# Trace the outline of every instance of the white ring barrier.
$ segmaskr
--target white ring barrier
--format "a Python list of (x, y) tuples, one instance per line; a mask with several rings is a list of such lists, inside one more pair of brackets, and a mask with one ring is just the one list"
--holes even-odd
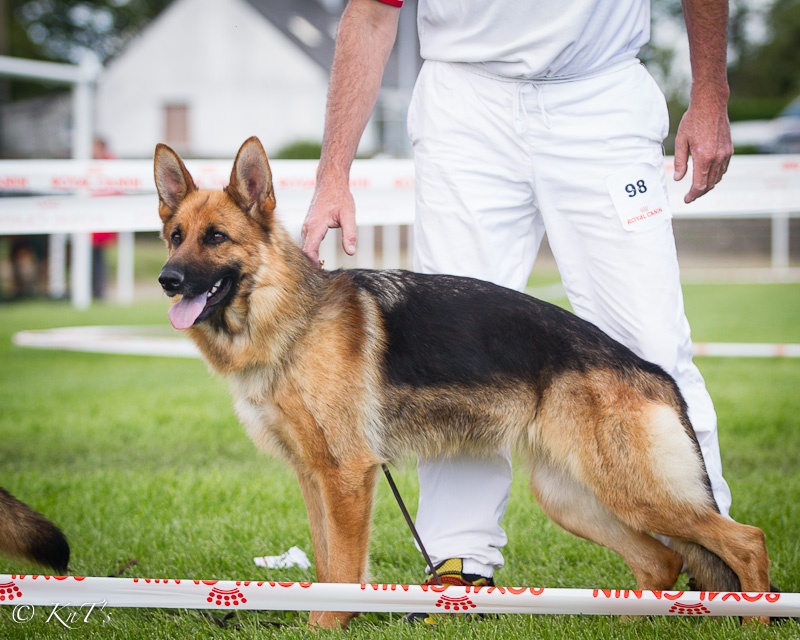
[[(83, 326), (21, 331), (12, 335), (12, 344), (18, 347), (129, 355), (160, 356), (196, 358), (201, 356), (195, 345), (187, 338), (170, 329), (166, 325), (140, 326)], [(694, 356), (723, 357), (795, 358), (800, 358), (800, 344), (740, 343), (693, 343)]]
[(515, 587), (472, 587), (382, 584), (337, 584), (297, 582), (145, 579), (138, 578), (64, 577), (0, 574), (0, 605), (25, 606), (47, 606), (84, 603), (102, 604), (106, 607), (323, 611), (473, 613), (496, 614), (568, 614), (662, 616), (745, 616), (800, 617), (800, 593), (728, 593), (677, 591), (656, 591)]
[(800, 358), (800, 344), (746, 343), (693, 343), (693, 351), (695, 356), (724, 357), (747, 357), (770, 358)]

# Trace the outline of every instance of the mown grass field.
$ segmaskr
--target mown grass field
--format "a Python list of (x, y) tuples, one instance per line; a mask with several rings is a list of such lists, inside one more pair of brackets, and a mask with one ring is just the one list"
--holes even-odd
[[(137, 563), (124, 572), (125, 577), (254, 580), (314, 580), (313, 570), (264, 570), (253, 565), (253, 556), (279, 554), (295, 544), (311, 554), (311, 543), (299, 490), (289, 468), (256, 452), (234, 417), (224, 381), (210, 375), (202, 361), (32, 350), (10, 346), (14, 331), (76, 325), (166, 324), (166, 300), (156, 300), (125, 309), (103, 304), (82, 313), (62, 303), (34, 302), (0, 306), (0, 484), (59, 524), (71, 540), (73, 574), (107, 576), (135, 558)], [(0, 607), (0, 638), (328, 638), (488, 638), (800, 638), (800, 621), (764, 628), (740, 628), (734, 619), (702, 620), (666, 618), (623, 621), (614, 618), (583, 616), (503, 616), (480, 621), (449, 619), (434, 630), (405, 626), (398, 615), (367, 614), (356, 620), (348, 631), (310, 633), (303, 625), (306, 613), (240, 612), (222, 630), (197, 611), (114, 609), (106, 625), (99, 616), (68, 630), (41, 612), (28, 625), (14, 623), (9, 606)], [(717, 406), (725, 473), (734, 493), (733, 517), (765, 529), (772, 560), (772, 580), (786, 591), (800, 592), (800, 360), (704, 358), (697, 360)], [(505, 524), (510, 540), (505, 553), (508, 565), (496, 576), (500, 584), (584, 588), (634, 588), (630, 571), (616, 555), (565, 534), (544, 518), (527, 489), (525, 469), (519, 464)], [(691, 285), (684, 289), (696, 341), (800, 342), (800, 285)], [(379, 481), (371, 553), (372, 575), (379, 582), (418, 582), (424, 567), (385, 481)], [(400, 463), (394, 477), (412, 511), (417, 499), (413, 460)], [(0, 573), (41, 573), (36, 566), (0, 557)]]

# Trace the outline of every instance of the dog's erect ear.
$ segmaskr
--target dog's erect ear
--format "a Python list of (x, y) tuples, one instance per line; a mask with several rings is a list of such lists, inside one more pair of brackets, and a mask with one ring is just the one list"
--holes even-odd
[(192, 178), (178, 154), (165, 144), (159, 143), (156, 147), (154, 158), (154, 172), (155, 182), (160, 201), (159, 212), (163, 222), (167, 221), (186, 197), (197, 189)]
[(262, 145), (258, 138), (254, 136), (244, 142), (235, 159), (229, 184), (226, 191), (242, 210), (266, 226), (270, 224), (275, 206), (275, 200), (271, 172), (266, 154)]

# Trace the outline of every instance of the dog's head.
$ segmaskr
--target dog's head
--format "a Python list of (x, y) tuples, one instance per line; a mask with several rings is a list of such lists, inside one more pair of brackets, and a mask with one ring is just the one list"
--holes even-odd
[(162, 236), (168, 246), (169, 257), (158, 278), (163, 289), (169, 297), (181, 296), (168, 312), (174, 328), (185, 329), (204, 322), (222, 322), (226, 310), (242, 302), (263, 257), (260, 253), (268, 243), (275, 224), (274, 215), (275, 201), (270, 170), (266, 154), (259, 140), (253, 136), (243, 144), (236, 157), (228, 187), (221, 191), (200, 190), (196, 186), (179, 155), (165, 144), (156, 146), (154, 161), (155, 181), (159, 198), (159, 212), (163, 225)]

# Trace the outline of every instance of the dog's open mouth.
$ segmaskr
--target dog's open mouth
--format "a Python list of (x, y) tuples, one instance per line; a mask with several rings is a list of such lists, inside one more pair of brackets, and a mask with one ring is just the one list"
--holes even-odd
[(171, 307), (168, 314), (173, 327), (180, 330), (187, 329), (196, 323), (205, 319), (227, 298), (232, 289), (233, 281), (231, 277), (223, 277), (214, 284), (211, 289), (195, 297), (189, 297), (185, 295)]

